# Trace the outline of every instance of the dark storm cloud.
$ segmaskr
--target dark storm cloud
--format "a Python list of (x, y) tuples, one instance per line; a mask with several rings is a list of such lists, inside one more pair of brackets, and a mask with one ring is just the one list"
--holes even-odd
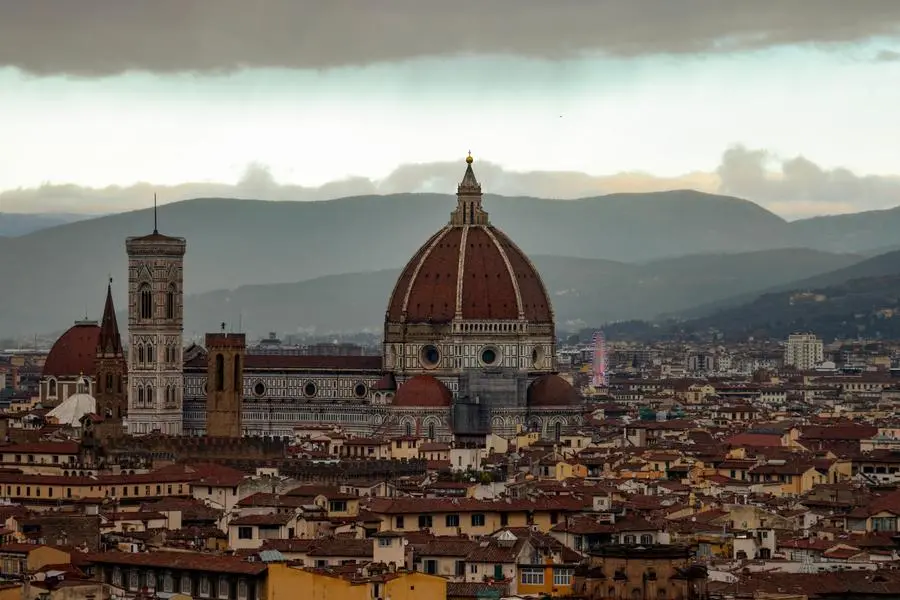
[(857, 42), (875, 36), (897, 34), (900, 21), (900, 0), (321, 0), (0, 0), (0, 64), (39, 74), (62, 73), (90, 76), (113, 74), (134, 69), (160, 72), (229, 70), (244, 67), (318, 68), (462, 53), (496, 53), (555, 58), (583, 51), (600, 51), (627, 56), (658, 53), (706, 52), (797, 43)]
[[(575, 172), (510, 172), (488, 161), (478, 161), (477, 174), (486, 191), (500, 195), (571, 199), (620, 192), (647, 192), (689, 188), (711, 193), (721, 193), (749, 199), (788, 219), (895, 207), (900, 197), (900, 178), (891, 176), (858, 176), (846, 169), (825, 169), (802, 157), (780, 160), (764, 151), (735, 147), (725, 152), (716, 172), (697, 172), (678, 177), (666, 178), (638, 172), (599, 176)], [(153, 186), (147, 183), (124, 187), (89, 188), (72, 185), (47, 185), (37, 188), (0, 191), (0, 208), (10, 212), (60, 212), (109, 213), (148, 207), (155, 192), (164, 203), (200, 197), (218, 197), (305, 201), (324, 200), (349, 196), (414, 192), (453, 193), (460, 176), (459, 162), (401, 165), (381, 181), (360, 177), (331, 182), (317, 188), (278, 183), (264, 165), (251, 165), (237, 184), (187, 183), (175, 186)]]

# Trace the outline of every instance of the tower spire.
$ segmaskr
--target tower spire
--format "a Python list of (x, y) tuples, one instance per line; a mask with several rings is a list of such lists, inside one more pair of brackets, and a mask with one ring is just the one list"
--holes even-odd
[(121, 339), (117, 322), (111, 289), (113, 278), (109, 276), (107, 295), (104, 310), (101, 322), (100, 332), (98, 343), (97, 353), (101, 354), (118, 355), (122, 353)]
[(154, 228), (153, 232), (154, 234), (158, 234), (158, 230), (157, 209), (157, 195), (158, 194), (154, 193)]

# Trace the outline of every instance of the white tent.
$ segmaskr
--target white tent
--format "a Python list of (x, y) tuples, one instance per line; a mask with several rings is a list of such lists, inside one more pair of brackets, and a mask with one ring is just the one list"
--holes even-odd
[(48, 418), (55, 418), (59, 424), (75, 427), (79, 427), (81, 419), (84, 415), (96, 412), (96, 399), (87, 393), (78, 393), (69, 397), (59, 405), (50, 411), (47, 415)]

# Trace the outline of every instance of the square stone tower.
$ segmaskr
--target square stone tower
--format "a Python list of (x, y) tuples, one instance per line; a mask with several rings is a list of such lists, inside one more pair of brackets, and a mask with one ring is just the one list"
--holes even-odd
[(129, 339), (128, 366), (128, 411), (127, 432), (134, 435), (144, 435), (156, 431), (168, 435), (182, 435), (183, 371), (183, 262), (186, 249), (186, 239), (162, 235), (154, 228), (153, 234), (128, 238), (126, 243), (129, 265), (128, 291)]
[(239, 438), (242, 434), (241, 408), (244, 388), (243, 375), (243, 368), (246, 345), (245, 334), (223, 333), (207, 334), (205, 346), (208, 352), (206, 418), (206, 437), (222, 437)]

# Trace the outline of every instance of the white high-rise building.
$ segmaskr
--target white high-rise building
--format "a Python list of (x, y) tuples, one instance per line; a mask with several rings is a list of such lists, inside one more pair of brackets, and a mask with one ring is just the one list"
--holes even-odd
[(785, 366), (793, 366), (799, 370), (810, 370), (824, 361), (824, 346), (822, 341), (813, 334), (791, 334), (788, 339), (785, 346), (784, 363)]
[(153, 234), (128, 238), (126, 244), (129, 263), (128, 295), (129, 325), (128, 382), (128, 413), (127, 432), (134, 435), (143, 435), (156, 431), (168, 435), (182, 435), (182, 408), (184, 384), (182, 352), (183, 320), (183, 260), (186, 249), (186, 239), (162, 235), (154, 228)]

